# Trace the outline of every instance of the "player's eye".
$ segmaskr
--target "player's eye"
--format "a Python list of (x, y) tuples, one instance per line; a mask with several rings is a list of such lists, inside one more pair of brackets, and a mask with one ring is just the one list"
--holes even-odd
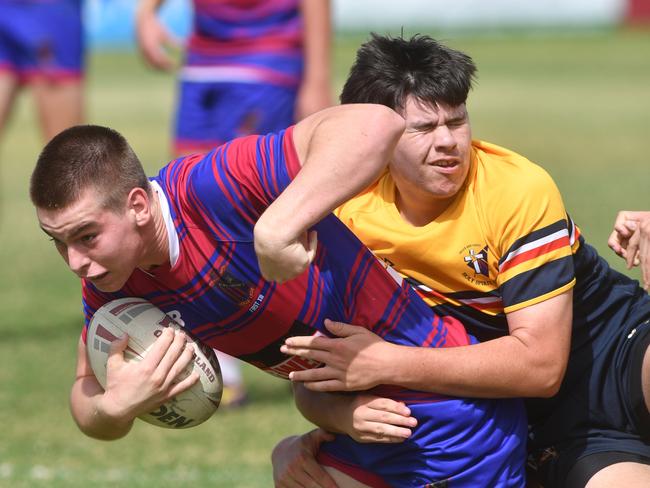
[(87, 234), (89, 235), (85, 235), (80, 238), (80, 241), (86, 244), (92, 243), (96, 237), (96, 235), (94, 234)]
[(453, 119), (448, 121), (447, 124), (448, 126), (453, 127), (458, 127), (462, 126), (466, 123), (466, 119), (464, 118), (456, 118), (458, 119)]

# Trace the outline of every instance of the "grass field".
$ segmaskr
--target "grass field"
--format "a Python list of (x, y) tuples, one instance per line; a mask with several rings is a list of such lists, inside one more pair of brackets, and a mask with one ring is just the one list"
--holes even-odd
[[(0, 261), (2, 265), (0, 288), (0, 413), (3, 426), (0, 438), (0, 487), (39, 487), (121, 486), (130, 487), (271, 487), (269, 456), (271, 448), (280, 437), (309, 427), (294, 411), (287, 384), (248, 368), (244, 370), (251, 389), (252, 404), (237, 412), (220, 412), (203, 427), (183, 432), (171, 432), (139, 423), (127, 439), (105, 444), (80, 435), (67, 410), (67, 393), (73, 374), (75, 348), (81, 324), (78, 281), (65, 268), (49, 242), (39, 230), (27, 194), (28, 178), (42, 143), (33, 122), (31, 101), (23, 96), (8, 131), (0, 143)], [(605, 245), (617, 209), (649, 208), (650, 162), (646, 150), (650, 133), (650, 31), (605, 32), (528, 37), (520, 36), (450, 39), (448, 43), (471, 54), (479, 65), (479, 80), (468, 102), (475, 136), (517, 150), (544, 167), (556, 178), (570, 213), (590, 242), (619, 269), (624, 269)], [(125, 133), (151, 174), (167, 159), (174, 84), (171, 76), (146, 71), (133, 53), (97, 53), (91, 58), (88, 82), (88, 121), (111, 126)], [(338, 39), (335, 51), (335, 81), (339, 88), (361, 37)]]

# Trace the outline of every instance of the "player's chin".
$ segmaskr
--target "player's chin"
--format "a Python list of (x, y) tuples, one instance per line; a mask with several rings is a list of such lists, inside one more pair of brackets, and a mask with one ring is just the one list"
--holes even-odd
[(111, 272), (107, 272), (106, 274), (98, 279), (90, 280), (93, 285), (100, 291), (109, 293), (116, 292), (123, 288), (127, 280), (128, 279), (122, 279)]

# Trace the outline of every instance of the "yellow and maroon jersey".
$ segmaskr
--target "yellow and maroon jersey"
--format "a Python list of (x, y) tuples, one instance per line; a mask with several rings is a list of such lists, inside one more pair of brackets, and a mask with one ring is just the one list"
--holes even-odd
[(505, 314), (556, 296), (571, 288), (575, 282), (572, 254), (578, 247), (577, 230), (568, 217), (558, 190), (551, 178), (543, 169), (517, 154), (492, 144), (474, 140), (467, 182), (452, 203), (435, 221), (420, 227), (412, 226), (401, 217), (395, 203), (395, 187), (389, 172), (363, 193), (340, 207), (336, 214), (377, 256), (386, 261), (411, 282), (425, 300), (439, 311), (460, 317), (469, 329), (482, 340), (507, 333)]

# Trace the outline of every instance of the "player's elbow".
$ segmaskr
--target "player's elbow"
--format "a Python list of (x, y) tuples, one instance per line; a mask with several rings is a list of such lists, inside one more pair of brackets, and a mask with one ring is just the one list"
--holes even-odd
[(405, 128), (405, 122), (404, 118), (392, 109), (382, 105), (369, 105), (365, 108), (369, 111), (368, 117), (365, 119), (372, 123), (373, 131), (381, 131), (381, 134), (374, 138), (375, 141), (386, 141), (388, 144), (397, 142), (403, 133)]
[(130, 426), (126, 427), (117, 427), (113, 428), (110, 426), (100, 425), (94, 420), (92, 415), (85, 415), (82, 413), (71, 408), (72, 416), (80, 431), (86, 436), (96, 440), (105, 441), (111, 441), (120, 439), (126, 436), (130, 430)]
[(74, 384), (71, 391), (69, 407), (73, 419), (80, 431), (85, 435), (96, 440), (109, 441), (119, 439), (127, 435), (131, 428), (132, 422), (119, 423), (114, 421), (109, 421), (100, 413), (96, 407), (95, 400), (87, 389), (92, 388), (84, 378), (79, 378)]
[(541, 398), (550, 398), (556, 395), (559, 391), (562, 383), (563, 375), (560, 375), (549, 373), (540, 384), (538, 387), (538, 392), (537, 396)]
[(550, 358), (546, 361), (536, 363), (531, 370), (537, 372), (530, 376), (533, 380), (532, 387), (527, 396), (543, 398), (550, 398), (556, 395), (560, 390), (566, 369), (566, 360), (559, 358)]

